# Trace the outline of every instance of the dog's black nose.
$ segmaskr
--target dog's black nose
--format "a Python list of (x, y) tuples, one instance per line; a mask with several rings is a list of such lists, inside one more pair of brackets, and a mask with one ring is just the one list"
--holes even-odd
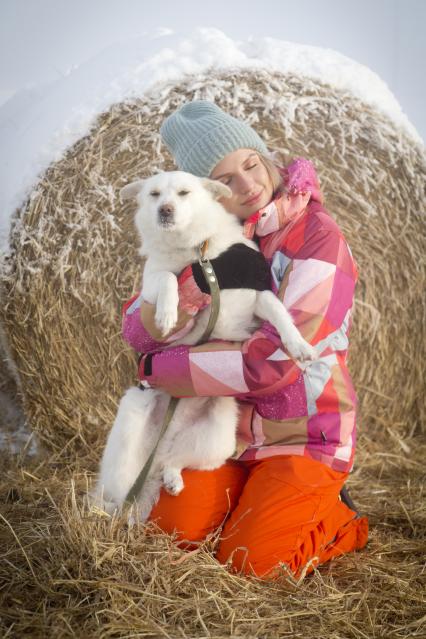
[(174, 208), (172, 204), (170, 204), (166, 203), (168, 204), (163, 204), (163, 205), (159, 207), (159, 211), (160, 215), (166, 217), (172, 215), (174, 212)]

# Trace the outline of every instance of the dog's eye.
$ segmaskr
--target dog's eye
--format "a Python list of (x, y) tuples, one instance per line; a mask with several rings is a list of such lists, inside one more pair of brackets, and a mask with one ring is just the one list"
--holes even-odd
[(189, 194), (189, 191), (185, 190), (182, 190), (178, 192), (179, 197), (180, 196), (184, 196)]
[(158, 191), (151, 191), (150, 194), (152, 197), (158, 197), (160, 196), (160, 192)]

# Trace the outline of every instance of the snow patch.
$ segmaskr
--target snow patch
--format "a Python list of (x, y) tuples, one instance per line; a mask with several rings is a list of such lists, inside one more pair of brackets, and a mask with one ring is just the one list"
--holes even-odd
[(410, 135), (415, 142), (422, 144), (422, 140), (385, 83), (370, 69), (332, 50), (283, 41), (268, 37), (235, 41), (218, 29), (200, 27), (186, 36), (178, 34), (167, 28), (158, 29), (154, 34), (108, 47), (88, 61), (76, 68), (71, 68), (69, 74), (49, 84), (21, 91), (11, 98), (0, 110), (0, 250), (7, 250), (11, 214), (28, 198), (40, 175), (53, 162), (59, 160), (67, 149), (83, 136), (88, 134), (98, 115), (118, 102), (139, 97), (156, 85), (177, 82), (183, 75), (203, 73), (208, 69), (216, 70), (225, 69), (246, 70), (261, 69), (290, 73), (320, 81), (350, 93), (390, 117), (397, 128)]

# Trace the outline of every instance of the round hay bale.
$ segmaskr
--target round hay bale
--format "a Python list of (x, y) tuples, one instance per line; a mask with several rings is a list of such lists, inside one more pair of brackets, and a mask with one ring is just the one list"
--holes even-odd
[(134, 229), (132, 204), (119, 203), (118, 188), (134, 178), (174, 167), (157, 133), (164, 117), (187, 99), (212, 99), (235, 116), (246, 118), (264, 138), (270, 149), (279, 150), (287, 161), (296, 156), (309, 157), (315, 164), (322, 183), (326, 206), (344, 231), (360, 270), (349, 362), (360, 398), (361, 426), (377, 424), (382, 431), (400, 429), (413, 434), (424, 418), (423, 383), (425, 368), (425, 244), (424, 195), (425, 151), (389, 119), (351, 95), (309, 79), (258, 70), (209, 74), (183, 80), (179, 85), (161, 87), (137, 101), (117, 104), (100, 116), (92, 131), (44, 173), (28, 202), (15, 214), (10, 237), (11, 251), (4, 262), (1, 279), (1, 319), (20, 376), (26, 416), (46, 446), (62, 455), (75, 455), (83, 450), (97, 459), (123, 390), (136, 379), (136, 357), (120, 338), (120, 306), (139, 286), (141, 263), (137, 253), (138, 240)]

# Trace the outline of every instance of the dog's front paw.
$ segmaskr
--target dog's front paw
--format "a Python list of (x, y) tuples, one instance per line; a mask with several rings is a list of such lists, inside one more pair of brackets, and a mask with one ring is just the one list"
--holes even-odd
[(302, 338), (290, 341), (286, 345), (292, 357), (295, 359), (303, 362), (308, 361), (314, 361), (318, 359), (318, 355), (314, 347)]
[(169, 309), (162, 309), (158, 308), (156, 312), (155, 317), (155, 321), (156, 325), (161, 331), (163, 336), (169, 334), (173, 327), (177, 324), (178, 314), (177, 308)]
[(163, 483), (166, 491), (172, 495), (177, 495), (181, 492), (184, 487), (184, 483), (182, 478), (181, 473), (178, 469), (172, 468), (166, 468), (163, 472)]

